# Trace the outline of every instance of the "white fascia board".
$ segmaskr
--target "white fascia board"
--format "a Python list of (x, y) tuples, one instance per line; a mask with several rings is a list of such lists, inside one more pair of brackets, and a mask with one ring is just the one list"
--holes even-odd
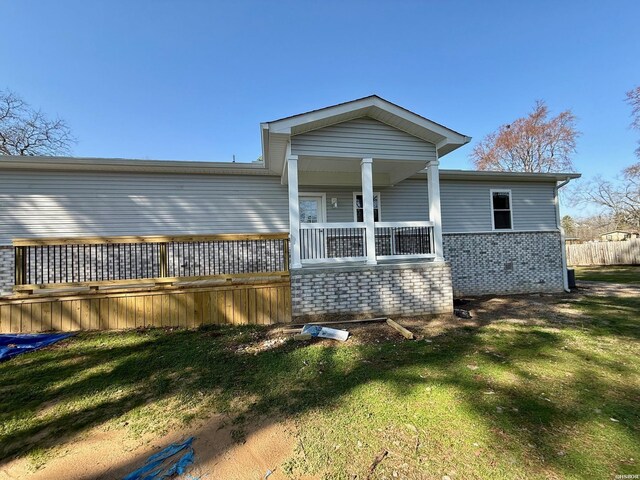
[(269, 128), (267, 124), (261, 122), (260, 126), (261, 138), (261, 144), (262, 158), (266, 169), (269, 169), (270, 162), (269, 155)]
[(7, 156), (0, 156), (0, 170), (76, 171), (106, 171), (152, 173), (201, 174), (235, 174), (258, 175), (269, 175), (270, 173), (265, 167), (264, 163), (255, 164), (251, 163), (180, 161), (168, 160), (146, 160), (115, 158), (50, 157)]
[(354, 110), (366, 109), (372, 105), (372, 98), (368, 97), (362, 99), (310, 112), (271, 122), (268, 123), (270, 130), (274, 133), (280, 133), (291, 134), (291, 128), (297, 125), (321, 120), (353, 111)]
[(372, 96), (338, 105), (310, 112), (271, 122), (267, 124), (271, 132), (278, 133), (291, 134), (292, 127), (321, 120), (325, 120), (334, 116), (338, 116), (358, 110), (364, 110), (374, 107), (415, 124), (444, 138), (447, 144), (463, 145), (469, 142), (472, 138), (461, 134), (412, 112), (376, 96)]
[(461, 134), (412, 112), (389, 102), (376, 96), (373, 100), (373, 105), (385, 111), (418, 125), (445, 138), (440, 143), (446, 140), (445, 144), (452, 143), (463, 145), (469, 142), (472, 138)]
[[(479, 180), (481, 179), (494, 180), (527, 181), (546, 181), (551, 182), (568, 180), (580, 178), (582, 174), (576, 173), (540, 173), (518, 172), (479, 171), (473, 170), (462, 170), (440, 169), (440, 175), (441, 179)], [(418, 173), (422, 174), (426, 174), (426, 169)]]

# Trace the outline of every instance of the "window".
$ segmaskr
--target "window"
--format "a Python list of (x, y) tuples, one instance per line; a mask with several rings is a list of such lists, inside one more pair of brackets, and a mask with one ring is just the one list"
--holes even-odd
[[(354, 217), (356, 222), (364, 222), (363, 197), (361, 193), (354, 192)], [(380, 194), (374, 191), (374, 221), (376, 222), (380, 221)]]
[(511, 190), (491, 190), (492, 206), (492, 222), (494, 230), (508, 230), (512, 229), (512, 213)]

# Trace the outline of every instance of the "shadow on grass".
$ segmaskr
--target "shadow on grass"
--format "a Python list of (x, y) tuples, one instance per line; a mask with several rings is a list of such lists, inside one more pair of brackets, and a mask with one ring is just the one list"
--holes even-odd
[[(561, 329), (515, 325), (493, 331), (483, 326), (456, 329), (431, 338), (431, 343), (402, 341), (360, 345), (321, 346), (290, 342), (255, 355), (237, 352), (236, 345), (265, 337), (261, 328), (211, 328), (198, 331), (153, 331), (85, 334), (56, 347), (0, 365), (1, 391), (0, 418), (4, 426), (0, 431), (1, 456), (6, 459), (27, 454), (35, 448), (50, 448), (92, 427), (120, 417), (155, 402), (179, 398), (189, 403), (205, 397), (215, 402), (215, 411), (227, 411), (235, 415), (267, 414), (275, 423), (282, 415), (294, 417), (316, 409), (336, 407), (343, 398), (360, 386), (381, 381), (401, 399), (426, 381), (417, 373), (423, 370), (441, 384), (454, 388), (480, 421), (484, 421), (508, 450), (510, 441), (531, 446), (536, 457), (545, 459), (547, 465), (578, 475), (591, 473), (580, 463), (568, 466), (565, 459), (554, 456), (575, 427), (599, 419), (596, 409), (607, 397), (611, 405), (609, 414), (619, 420), (617, 427), (636, 442), (640, 442), (637, 428), (639, 389), (632, 384), (623, 387), (611, 378), (635, 371), (604, 355), (591, 354), (585, 346), (569, 347)], [(601, 337), (638, 339), (638, 318), (615, 315), (604, 323), (597, 320), (585, 330)], [(583, 309), (597, 315), (604, 309), (602, 299), (587, 299)], [(470, 358), (477, 358), (493, 375), (468, 369)], [(218, 449), (198, 453), (200, 463), (223, 454)], [(130, 472), (140, 465), (138, 460), (121, 468)], [(495, 380), (504, 374), (514, 378), (509, 382)], [(238, 408), (237, 399), (249, 399)], [(503, 407), (495, 406), (497, 397)], [(496, 408), (505, 408), (496, 416)], [(637, 306), (637, 299), (628, 304)]]

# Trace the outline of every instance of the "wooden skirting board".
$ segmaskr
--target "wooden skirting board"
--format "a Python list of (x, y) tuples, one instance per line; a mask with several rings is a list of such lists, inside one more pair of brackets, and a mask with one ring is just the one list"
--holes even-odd
[(63, 331), (123, 329), (146, 327), (176, 327), (191, 328), (212, 324), (254, 324), (265, 325), (291, 322), (291, 291), (289, 281), (273, 281), (273, 282), (193, 287), (170, 288), (111, 292), (104, 291), (52, 296), (40, 296), (0, 299), (0, 333), (26, 333), (56, 330)]

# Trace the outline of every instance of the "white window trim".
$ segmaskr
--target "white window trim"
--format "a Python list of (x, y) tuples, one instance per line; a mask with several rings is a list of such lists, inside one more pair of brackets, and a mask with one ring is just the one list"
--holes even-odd
[(298, 202), (305, 197), (322, 197), (322, 201), (321, 210), (319, 213), (321, 217), (318, 223), (326, 223), (327, 221), (326, 213), (327, 208), (326, 197), (326, 193), (320, 192), (311, 192), (303, 191), (305, 192), (299, 192), (298, 198), (299, 196)]
[[(513, 212), (513, 198), (511, 189), (501, 189), (490, 189), (490, 205), (491, 219), (492, 231), (514, 231)], [(511, 227), (507, 229), (505, 228), (496, 229), (495, 225), (494, 214), (495, 211), (493, 203), (493, 193), (508, 193), (509, 197), (509, 203), (510, 223)], [(499, 211), (504, 211), (504, 209), (500, 209)]]
[[(358, 192), (353, 192), (353, 197), (352, 201), (353, 207), (353, 216), (354, 222), (362, 223), (364, 222), (358, 222), (357, 219), (357, 209), (356, 196), (359, 195), (363, 195), (362, 191)], [(373, 194), (378, 196), (378, 221), (382, 221), (382, 216), (381, 197), (380, 193), (374, 191)]]

